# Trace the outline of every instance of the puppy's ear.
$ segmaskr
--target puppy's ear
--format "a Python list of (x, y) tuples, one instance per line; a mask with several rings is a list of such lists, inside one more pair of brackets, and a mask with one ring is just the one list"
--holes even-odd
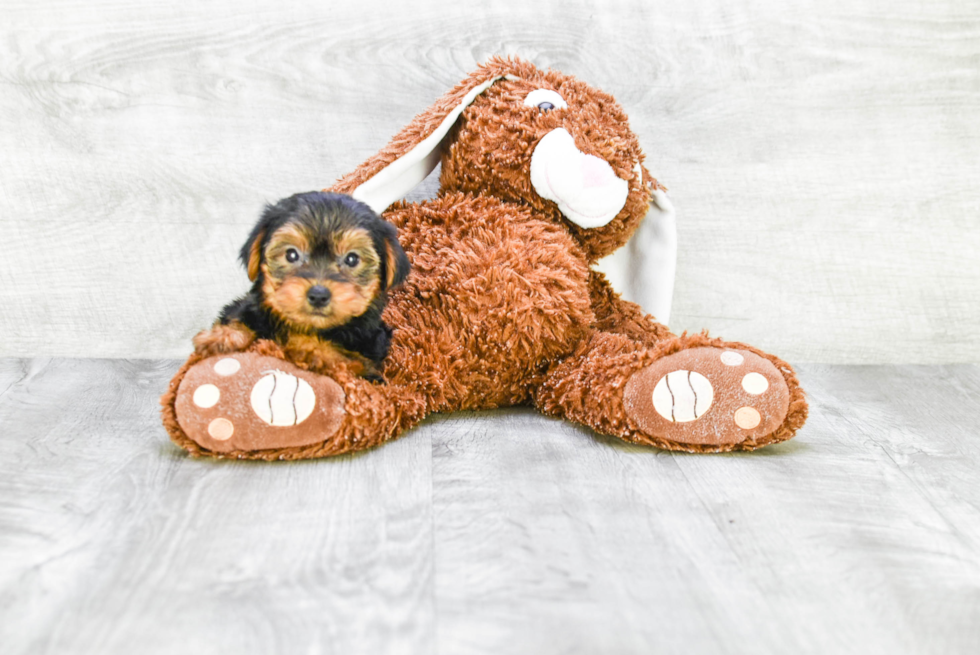
[(253, 234), (249, 237), (249, 241), (243, 248), (241, 255), (242, 261), (247, 270), (249, 280), (254, 282), (258, 276), (261, 260), (261, 244), (265, 235), (265, 229), (260, 230), (253, 230)]
[(389, 224), (390, 229), (385, 230), (383, 242), (384, 246), (385, 272), (385, 289), (390, 288), (402, 283), (406, 279), (410, 269), (410, 263), (405, 253), (397, 239), (397, 230)]
[(258, 276), (262, 259), (262, 250), (266, 236), (272, 225), (287, 209), (284, 205), (290, 198), (273, 205), (267, 205), (262, 215), (239, 252), (239, 259), (248, 272), (249, 279), (254, 282)]

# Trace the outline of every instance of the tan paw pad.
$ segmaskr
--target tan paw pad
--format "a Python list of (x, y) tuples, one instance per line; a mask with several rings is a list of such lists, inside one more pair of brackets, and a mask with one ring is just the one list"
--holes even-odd
[(761, 415), (757, 410), (751, 407), (741, 407), (734, 413), (734, 421), (738, 427), (747, 430), (757, 427), (761, 421)]
[(267, 372), (253, 387), (250, 396), (250, 403), (253, 410), (260, 419), (270, 426), (289, 426), (298, 425), (307, 419), (315, 407), (316, 397), (311, 387), (306, 381), (279, 370)]
[(725, 351), (720, 354), (720, 359), (726, 366), (740, 366), (744, 361), (744, 357), (740, 354), (734, 351)]
[(752, 395), (760, 395), (769, 389), (769, 382), (765, 376), (755, 372), (747, 373), (742, 379), (741, 386), (746, 392)]
[(695, 420), (704, 414), (710, 408), (713, 397), (713, 389), (709, 381), (701, 374), (686, 370), (676, 370), (662, 377), (653, 390), (652, 401), (655, 409), (662, 417), (673, 422), (687, 422)]
[(225, 357), (214, 363), (214, 372), (223, 377), (232, 376), (240, 370), (241, 366), (240, 362), (236, 359), (231, 357)]
[(209, 423), (207, 431), (210, 437), (220, 441), (225, 441), (231, 438), (234, 433), (234, 426), (231, 421), (225, 418), (216, 418)]
[(195, 389), (193, 396), (193, 403), (197, 406), (204, 409), (211, 408), (219, 402), (220, 398), (220, 391), (214, 384), (203, 384)]
[(759, 439), (774, 431), (785, 419), (789, 405), (789, 389), (780, 371), (768, 360), (749, 351), (708, 347), (700, 347), (680, 351), (657, 361), (632, 375), (625, 386), (623, 399), (626, 412), (644, 434), (680, 443), (707, 445), (727, 445), (739, 443), (747, 439)]
[(339, 384), (331, 378), (310, 373), (280, 359), (248, 353), (235, 354), (205, 359), (189, 369), (179, 385), (175, 405), (178, 423), (188, 437), (207, 449), (218, 452), (262, 450), (307, 445), (326, 441), (339, 430), (346, 414), (344, 407), (345, 395)]

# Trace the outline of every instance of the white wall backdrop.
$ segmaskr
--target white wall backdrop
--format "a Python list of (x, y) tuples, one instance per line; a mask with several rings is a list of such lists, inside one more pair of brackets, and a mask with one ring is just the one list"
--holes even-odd
[(980, 361), (980, 5), (950, 0), (722, 1), (522, 2), (235, 2), (153, 3), (6, 0), (0, 10), (0, 356), (180, 357), (190, 351), (189, 338), (248, 284), (234, 256), (263, 203), (297, 191), (324, 187), (385, 144), (392, 134), (486, 57), (513, 53), (569, 73), (614, 94), (627, 110), (648, 156), (648, 167), (668, 188), (678, 211), (680, 247), (672, 326), (747, 341), (796, 361), (851, 363)]

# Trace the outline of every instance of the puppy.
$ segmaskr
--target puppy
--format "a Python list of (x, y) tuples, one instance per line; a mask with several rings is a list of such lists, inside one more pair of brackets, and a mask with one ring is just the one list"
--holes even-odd
[(328, 373), (339, 365), (373, 381), (381, 381), (380, 364), (388, 352), (392, 330), (381, 319), (389, 289), (405, 280), (410, 264), (397, 239), (396, 228), (379, 217), (368, 206), (348, 196), (333, 193), (311, 192), (294, 195), (267, 207), (242, 248), (240, 258), (253, 285), (249, 293), (224, 307), (215, 325), (192, 339), (198, 353), (212, 355), (244, 350), (256, 339), (271, 339), (283, 347), (286, 357), (315, 371)]

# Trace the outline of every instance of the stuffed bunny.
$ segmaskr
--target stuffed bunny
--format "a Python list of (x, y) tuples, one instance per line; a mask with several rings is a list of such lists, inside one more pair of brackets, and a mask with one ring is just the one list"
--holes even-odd
[[(260, 339), (243, 352), (207, 357), (193, 355), (175, 376), (162, 400), (164, 424), (175, 442), (193, 454), (256, 459), (292, 459), (327, 456), (376, 446), (403, 433), (430, 413), (526, 405), (633, 443), (692, 452), (748, 450), (789, 439), (805, 421), (808, 405), (790, 365), (750, 346), (697, 335), (676, 336), (634, 304), (623, 300), (591, 265), (625, 244), (654, 203), (667, 204), (662, 188), (643, 166), (644, 157), (622, 109), (612, 97), (560, 72), (540, 70), (520, 59), (493, 58), (417, 117), (383, 149), (329, 189), (365, 202), (395, 226), (412, 268), (406, 283), (391, 292), (383, 320), (395, 330), (384, 369), (385, 384), (374, 384), (342, 370), (326, 376), (285, 361), (278, 345)], [(399, 201), (441, 162), (439, 197), (415, 204)]]

